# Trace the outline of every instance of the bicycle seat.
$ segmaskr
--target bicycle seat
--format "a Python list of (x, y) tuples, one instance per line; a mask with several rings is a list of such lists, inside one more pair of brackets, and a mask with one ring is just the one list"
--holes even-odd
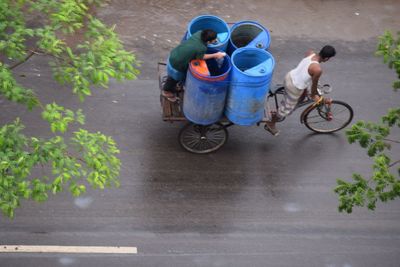
[(282, 84), (277, 84), (270, 86), (269, 90), (270, 94), (275, 94), (278, 90), (283, 89), (284, 89), (284, 85)]

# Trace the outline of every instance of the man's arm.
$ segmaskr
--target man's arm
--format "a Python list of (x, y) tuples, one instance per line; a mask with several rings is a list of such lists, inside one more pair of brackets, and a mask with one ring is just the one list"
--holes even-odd
[(305, 56), (307, 57), (315, 53), (314, 52), (314, 51), (310, 49), (310, 50), (307, 51)]
[(204, 54), (203, 59), (205, 60), (213, 58), (222, 58), (227, 54), (224, 52), (216, 52), (218, 53), (208, 54)]
[(319, 65), (314, 63), (315, 64), (311, 64), (309, 68), (309, 74), (311, 75), (312, 79), (311, 94), (311, 98), (315, 100), (316, 102), (319, 98), (319, 97), (317, 89), (319, 79), (322, 74), (322, 70)]

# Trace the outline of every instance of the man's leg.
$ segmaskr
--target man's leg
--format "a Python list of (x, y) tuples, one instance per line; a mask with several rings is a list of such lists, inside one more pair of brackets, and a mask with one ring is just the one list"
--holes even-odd
[(299, 99), (298, 98), (298, 103), (302, 103), (306, 98), (308, 94), (307, 89), (303, 90), (303, 92)]
[(277, 114), (272, 114), (272, 117), (270, 121), (266, 122), (265, 129), (275, 136), (279, 135), (279, 131), (276, 127), (276, 122), (285, 117), (289, 115), (294, 109), (297, 104), (299, 99), (303, 93), (303, 90), (298, 90), (293, 84), (289, 72), (285, 77), (284, 83), (285, 89), (285, 93), (284, 98), (278, 110)]
[(278, 111), (278, 116), (281, 117), (285, 117), (291, 114), (295, 108), (299, 100), (303, 94), (304, 90), (297, 89), (293, 84), (292, 80), (289, 74), (287, 74), (284, 81), (285, 91), (284, 99), (281, 104)]
[(176, 91), (176, 84), (179, 82), (177, 81), (171, 77), (169, 76), (167, 76), (167, 78), (164, 84), (163, 89), (163, 90), (168, 92), (175, 93)]
[(278, 115), (275, 113), (273, 113), (270, 121), (266, 121), (265, 126), (264, 125), (265, 130), (269, 131), (272, 135), (276, 136), (279, 135), (279, 131), (280, 132), (276, 127), (276, 123), (279, 119)]
[(176, 100), (176, 95), (175, 97), (176, 90), (176, 86), (178, 82), (174, 79), (172, 77), (168, 76), (164, 84), (161, 94), (169, 100), (173, 102), (177, 101)]

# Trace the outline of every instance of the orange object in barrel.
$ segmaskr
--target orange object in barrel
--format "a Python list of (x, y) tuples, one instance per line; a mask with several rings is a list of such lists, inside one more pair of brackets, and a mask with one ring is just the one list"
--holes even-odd
[(205, 60), (199, 59), (194, 59), (196, 60), (192, 60), (190, 63), (193, 69), (198, 73), (206, 76), (210, 76), (210, 73), (207, 65)]

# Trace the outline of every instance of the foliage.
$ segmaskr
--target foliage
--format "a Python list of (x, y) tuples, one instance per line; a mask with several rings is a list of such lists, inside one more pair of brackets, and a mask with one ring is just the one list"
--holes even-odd
[(394, 37), (391, 32), (387, 31), (379, 38), (379, 42), (376, 54), (383, 57), (384, 64), (388, 64), (389, 68), (395, 70), (397, 75), (397, 80), (393, 84), (393, 88), (397, 91), (400, 87), (400, 32), (397, 33), (397, 38)]
[[(131, 52), (126, 51), (114, 30), (115, 27), (109, 27), (93, 15), (93, 10), (105, 1), (99, 0), (2, 0), (0, 4), (0, 96), (17, 103), (24, 105), (29, 109), (42, 109), (42, 119), (48, 123), (53, 136), (49, 138), (26, 136), (23, 132), (24, 126), (18, 118), (0, 128), (0, 208), (5, 216), (13, 217), (15, 209), (19, 206), (21, 199), (32, 199), (39, 202), (47, 200), (49, 192), (55, 194), (67, 187), (73, 196), (78, 196), (86, 191), (86, 184), (102, 189), (109, 186), (119, 186), (118, 177), (121, 163), (117, 156), (119, 151), (113, 139), (101, 133), (91, 133), (81, 128), (69, 134), (70, 125), (84, 125), (85, 118), (81, 110), (73, 111), (54, 103), (42, 103), (34, 91), (19, 84), (14, 77), (16, 68), (34, 56), (47, 56), (54, 78), (61, 84), (68, 84), (81, 101), (93, 93), (91, 86), (107, 87), (110, 79), (122, 80), (127, 79), (136, 79), (139, 63)], [(42, 168), (42, 175), (37, 175), (37, 167)]]
[[(400, 145), (400, 140), (392, 139), (391, 136), (396, 134), (396, 130), (400, 129), (400, 108), (389, 109), (387, 114), (381, 118), (381, 122), (379, 123), (360, 121), (353, 125), (346, 133), (349, 143), (353, 143), (358, 142), (360, 146), (366, 149), (368, 156), (373, 157), (374, 162), (372, 166), (372, 177), (368, 179), (357, 173), (353, 173), (353, 182), (347, 182), (338, 178), (337, 185), (334, 191), (338, 194), (339, 200), (339, 211), (345, 211), (350, 214), (355, 206), (366, 207), (371, 210), (375, 210), (378, 200), (385, 202), (400, 197), (400, 167), (393, 174), (393, 169), (400, 162), (398, 159), (392, 160), (389, 153), (393, 145)], [(390, 32), (386, 32), (380, 37), (376, 54), (383, 57), (383, 61), (392, 69), (394, 68), (397, 74), (398, 78), (393, 84), (393, 88), (397, 91), (400, 87), (400, 32), (396, 40)], [(394, 129), (395, 134), (392, 134)]]

